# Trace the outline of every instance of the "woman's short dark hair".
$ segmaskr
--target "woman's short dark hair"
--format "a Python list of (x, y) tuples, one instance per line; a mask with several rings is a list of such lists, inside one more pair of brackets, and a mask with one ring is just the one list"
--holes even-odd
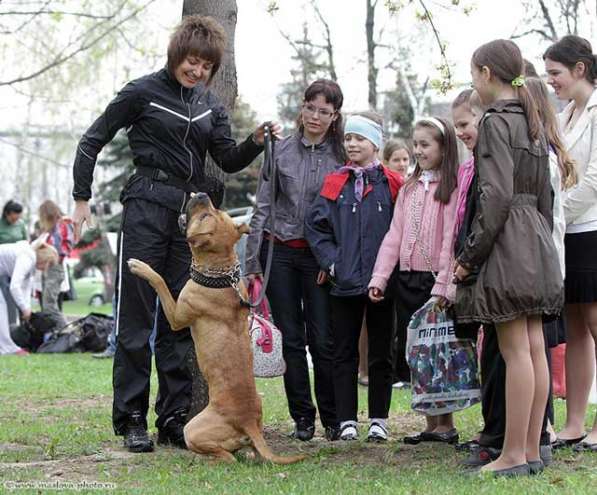
[(6, 220), (7, 216), (12, 213), (16, 213), (21, 214), (23, 210), (23, 206), (19, 203), (11, 199), (11, 200), (7, 201), (3, 209), (2, 218)]
[(597, 55), (593, 54), (591, 43), (587, 40), (581, 37), (574, 35), (568, 35), (563, 37), (558, 41), (550, 46), (543, 55), (543, 60), (548, 59), (562, 64), (572, 71), (578, 62), (582, 62), (585, 67), (584, 77), (593, 85), (597, 76)]
[(226, 45), (226, 34), (222, 26), (214, 19), (210, 17), (197, 15), (192, 15), (184, 18), (171, 36), (167, 53), (168, 58), (167, 65), (169, 72), (173, 75), (177, 67), (184, 61), (187, 56), (196, 56), (213, 63), (213, 68), (208, 80), (208, 85), (219, 69)]

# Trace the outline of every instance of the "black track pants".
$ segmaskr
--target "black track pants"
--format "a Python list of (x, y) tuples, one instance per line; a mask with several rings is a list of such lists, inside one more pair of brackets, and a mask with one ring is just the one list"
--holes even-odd
[(140, 411), (145, 417), (149, 406), (151, 363), (151, 352), (149, 338), (155, 323), (157, 327), (155, 346), (155, 357), (159, 386), (158, 396), (155, 408), (158, 418), (155, 425), (159, 428), (175, 412), (181, 410), (188, 411), (191, 399), (191, 375), (186, 364), (186, 357), (192, 346), (192, 339), (188, 328), (173, 333), (161, 308), (155, 321), (156, 294), (149, 284), (131, 273), (126, 262), (130, 257), (145, 261), (164, 278), (175, 299), (189, 278), (189, 268), (191, 261), (191, 253), (184, 237), (178, 230), (178, 213), (155, 203), (137, 199), (131, 199), (125, 202), (118, 244), (117, 307), (116, 316), (117, 347), (114, 359), (113, 376), (114, 399), (113, 406), (113, 426), (116, 434), (123, 434), (128, 416), (134, 411)]

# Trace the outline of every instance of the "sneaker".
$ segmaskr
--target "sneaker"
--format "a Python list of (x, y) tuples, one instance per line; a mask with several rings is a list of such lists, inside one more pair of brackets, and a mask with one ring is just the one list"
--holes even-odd
[(167, 419), (162, 427), (158, 429), (158, 434), (157, 443), (160, 445), (169, 445), (183, 449), (188, 449), (184, 437), (184, 427), (186, 423), (186, 418), (187, 414), (185, 410), (177, 412), (171, 417)]
[(299, 418), (295, 425), (295, 430), (291, 433), (290, 437), (303, 441), (308, 441), (312, 439), (314, 435), (315, 429), (314, 422), (306, 418)]
[(128, 420), (124, 436), (124, 446), (131, 452), (137, 453), (146, 452), (152, 452), (154, 449), (153, 441), (149, 438), (145, 424), (145, 421), (140, 412), (136, 411), (131, 414)]
[(109, 358), (113, 358), (115, 354), (115, 351), (109, 347), (104, 350), (104, 351), (100, 353), (96, 353), (92, 354), (93, 359), (94, 358), (101, 359)]
[(340, 435), (340, 439), (344, 441), (353, 441), (358, 439), (358, 432), (355, 424), (349, 423), (341, 427)]
[(335, 441), (340, 439), (340, 428), (337, 424), (333, 426), (326, 426), (324, 435), (327, 441)]
[(392, 386), (393, 389), (397, 389), (402, 390), (402, 389), (407, 390), (405, 389), (410, 389), (410, 384), (409, 382), (397, 381), (399, 382), (395, 382)]
[(386, 426), (376, 421), (372, 421), (369, 428), (367, 438), (367, 442), (376, 442), (380, 443), (382, 442), (386, 442), (388, 438)]
[(368, 386), (369, 384), (369, 377), (367, 376), (363, 376), (359, 375), (358, 378), (358, 384), (362, 385), (363, 386)]

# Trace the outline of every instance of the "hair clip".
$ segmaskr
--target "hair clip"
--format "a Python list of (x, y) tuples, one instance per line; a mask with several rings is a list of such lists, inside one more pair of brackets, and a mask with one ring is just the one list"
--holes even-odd
[(521, 87), (525, 85), (525, 77), (522, 75), (519, 76), (512, 80), (511, 85), (514, 87)]

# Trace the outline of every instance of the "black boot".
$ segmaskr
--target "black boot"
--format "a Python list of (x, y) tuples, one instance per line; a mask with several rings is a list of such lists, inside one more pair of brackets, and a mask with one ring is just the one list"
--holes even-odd
[(301, 417), (296, 422), (295, 426), (295, 430), (291, 433), (291, 437), (303, 441), (308, 441), (312, 439), (314, 435), (315, 426), (313, 421), (303, 417)]
[(153, 441), (149, 438), (145, 424), (145, 421), (140, 412), (136, 411), (129, 416), (124, 437), (124, 446), (131, 452), (139, 453), (144, 452), (151, 452), (154, 450)]
[(167, 419), (162, 427), (158, 429), (158, 436), (157, 443), (160, 445), (171, 445), (183, 449), (187, 449), (183, 431), (186, 421), (187, 411), (177, 411), (173, 416)]

